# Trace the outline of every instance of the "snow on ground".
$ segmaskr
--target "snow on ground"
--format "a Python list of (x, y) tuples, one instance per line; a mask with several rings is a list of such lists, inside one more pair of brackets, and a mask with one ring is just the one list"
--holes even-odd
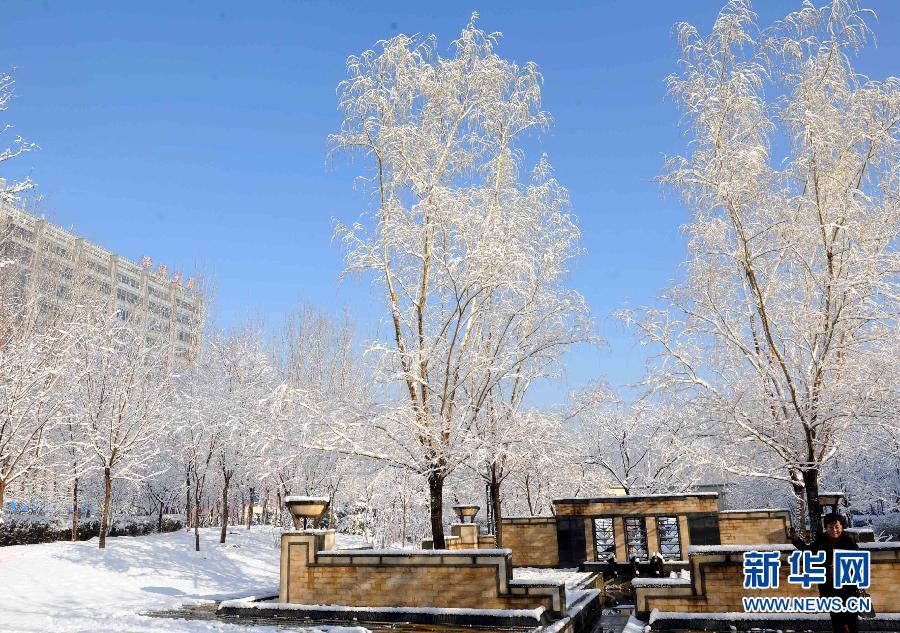
[[(0, 548), (0, 631), (22, 633), (100, 633), (108, 631), (127, 633), (151, 633), (157, 631), (251, 633), (285, 631), (271, 627), (250, 627), (214, 621), (163, 619), (138, 615), (142, 612), (177, 608), (185, 603), (277, 592), (279, 567), (278, 532), (263, 525), (250, 531), (237, 527), (230, 529), (226, 544), (219, 544), (219, 528), (201, 529), (201, 552), (194, 552), (194, 535), (185, 531), (136, 537), (108, 538), (106, 551), (97, 548), (97, 539), (81, 542), (61, 542)], [(359, 627), (320, 627), (334, 633), (360, 633), (367, 630)], [(338, 537), (338, 547), (360, 546), (359, 539)], [(296, 631), (314, 631), (297, 627)]]

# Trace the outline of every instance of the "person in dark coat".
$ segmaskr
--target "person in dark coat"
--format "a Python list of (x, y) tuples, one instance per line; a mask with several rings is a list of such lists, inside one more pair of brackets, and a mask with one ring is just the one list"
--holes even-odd
[[(845, 586), (839, 589), (834, 587), (833, 558), (833, 550), (859, 550), (857, 544), (844, 529), (846, 525), (846, 519), (838, 513), (830, 513), (824, 517), (824, 533), (810, 545), (804, 542), (793, 528), (789, 531), (791, 539), (796, 549), (811, 551), (815, 553), (824, 551), (826, 555), (826, 581), (818, 585), (820, 596), (825, 597), (839, 597), (844, 600), (857, 595), (857, 588), (853, 586)], [(830, 614), (833, 633), (857, 633), (859, 616), (855, 613), (844, 613), (833, 612)]]

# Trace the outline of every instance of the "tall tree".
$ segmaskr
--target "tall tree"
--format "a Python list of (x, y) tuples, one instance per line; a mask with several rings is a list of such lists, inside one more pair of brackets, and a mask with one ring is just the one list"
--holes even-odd
[[(16, 262), (0, 260), (0, 513), (6, 491), (11, 484), (41, 464), (46, 464), (51, 452), (62, 445), (54, 441), (54, 428), (65, 421), (69, 396), (69, 379), (75, 369), (72, 360), (78, 332), (71, 319), (73, 315), (60, 309), (50, 301), (37, 296), (26, 296), (23, 292), (23, 270)], [(0, 255), (6, 244), (0, 234)]]
[(138, 324), (123, 320), (122, 313), (105, 306), (80, 325), (85, 333), (77, 347), (78, 380), (74, 400), (75, 413), (83, 429), (80, 436), (94, 458), (95, 465), (103, 474), (103, 495), (99, 547), (105, 549), (109, 523), (114, 481), (123, 479), (138, 482), (152, 474), (148, 468), (161, 448), (159, 439), (165, 431), (167, 421), (161, 414), (161, 408), (171, 389), (167, 349), (149, 343), (145, 332)]
[(900, 117), (900, 83), (895, 77), (875, 82), (855, 73), (851, 57), (870, 34), (856, 1), (835, 0), (820, 9), (808, 4), (768, 30), (760, 31), (748, 1), (734, 0), (725, 6), (707, 37), (686, 23), (679, 26), (683, 70), (669, 77), (670, 92), (684, 111), (690, 134), (690, 153), (670, 159), (663, 181), (681, 193), (692, 216), (686, 227), (690, 240), (685, 280), (664, 293), (664, 307), (631, 314), (646, 341), (657, 345), (649, 379), (657, 386), (678, 390), (718, 423), (718, 432), (726, 445), (752, 447), (752, 458), (734, 468), (787, 481), (806, 499), (813, 534), (820, 533), (819, 472), (835, 454), (849, 427), (883, 414), (885, 400), (896, 392), (897, 362), (892, 343), (898, 332), (897, 238), (900, 233), (900, 166), (897, 137)]
[[(537, 232), (536, 218), (561, 213), (557, 187), (543, 201), (545, 213), (536, 215), (526, 203), (530, 193), (519, 181), (522, 136), (546, 126), (550, 117), (540, 109), (540, 75), (532, 62), (520, 66), (502, 59), (495, 51), (496, 38), (475, 27), (475, 15), (445, 57), (439, 55), (435, 39), (397, 36), (379, 44), (379, 50), (348, 58), (348, 78), (339, 85), (339, 104), (345, 118), (340, 132), (331, 138), (335, 150), (361, 154), (368, 161), (367, 181), (375, 208), (359, 225), (337, 227), (347, 251), (347, 272), (373, 272), (384, 294), (392, 340), (375, 346), (387, 377), (401, 385), (407, 403), (392, 412), (384, 433), (400, 446), (395, 458), (427, 479), (429, 489), (431, 530), (436, 548), (444, 547), (443, 512), (443, 483), (465, 455), (461, 448), (481, 406), (465, 387), (479, 381), (481, 399), (516, 369), (510, 354), (487, 355), (478, 335), (494, 311), (503, 311), (503, 291), (514, 288), (528, 267), (518, 248)], [(476, 373), (489, 378), (472, 381)]]

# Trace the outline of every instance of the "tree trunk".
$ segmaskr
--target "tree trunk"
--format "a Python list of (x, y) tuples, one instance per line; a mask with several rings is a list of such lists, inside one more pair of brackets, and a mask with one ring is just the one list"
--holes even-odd
[(193, 526), (195, 538), (195, 551), (200, 551), (199, 523), (200, 521), (200, 512), (199, 503), (195, 502), (194, 517)]
[(525, 478), (525, 485), (526, 499), (529, 511), (529, 516), (535, 516), (535, 512), (533, 506), (531, 493), (530, 482), (530, 477), (526, 473)]
[(191, 497), (190, 468), (189, 464), (186, 469), (186, 477), (185, 481), (186, 485), (186, 496), (185, 519), (185, 529), (190, 532), (191, 526), (191, 508), (192, 510)]
[(436, 549), (446, 549), (446, 545), (443, 522), (443, 493), (444, 477), (437, 473), (431, 473), (428, 477), (430, 500), (430, 514), (433, 548)]
[(163, 518), (165, 506), (161, 499), (159, 505), (158, 518), (158, 522), (157, 529), (158, 533), (162, 533), (163, 529)]
[(198, 478), (195, 478), (195, 483), (196, 485), (194, 493), (194, 523), (195, 547), (195, 551), (200, 551), (200, 547), (199, 526), (201, 514), (200, 500), (201, 496), (200, 491), (200, 482)]
[(817, 466), (803, 470), (803, 479), (805, 484), (806, 496), (810, 527), (810, 542), (815, 542), (823, 531), (822, 518), (822, 509), (819, 501), (818, 470)]
[(502, 547), (502, 514), (500, 493), (501, 483), (497, 478), (495, 470), (492, 469), (491, 476), (491, 480), (489, 484), (490, 498), (494, 521), (494, 531), (497, 548)]
[(79, 485), (79, 478), (75, 477), (73, 485), (73, 514), (71, 540), (73, 541), (77, 541), (77, 535), (79, 515), (78, 497)]
[(407, 534), (407, 526), (408, 522), (407, 511), (408, 506), (406, 497), (404, 495), (402, 502), (402, 511), (401, 534), (401, 547), (405, 548), (406, 544)]
[(796, 507), (798, 527), (798, 532), (805, 541), (808, 537), (806, 526), (805, 489), (804, 485), (792, 484), (793, 491), (796, 501)]
[(7, 484), (4, 480), (0, 480), (0, 523), (2, 523), (2, 517), (4, 505), (5, 492)]
[(254, 488), (250, 486), (249, 493), (249, 510), (247, 520), (247, 529), (250, 530), (253, 522), (254, 508)]
[(278, 527), (281, 527), (283, 523), (282, 520), (282, 511), (283, 513), (282, 504), (282, 495), (280, 489), (276, 493), (276, 497), (277, 507), (275, 520)]
[(229, 510), (228, 501), (228, 494), (230, 479), (230, 477), (224, 477), (224, 482), (222, 500), (222, 525), (220, 539), (220, 543), (225, 543), (228, 523), (228, 514)]
[(99, 548), (105, 549), (109, 522), (109, 514), (112, 488), (110, 467), (104, 468), (104, 499), (101, 520), (99, 540)]

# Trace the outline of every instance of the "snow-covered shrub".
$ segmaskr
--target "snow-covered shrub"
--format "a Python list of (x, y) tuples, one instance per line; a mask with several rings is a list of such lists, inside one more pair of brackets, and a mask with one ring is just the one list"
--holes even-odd
[[(7, 515), (4, 522), (0, 526), (0, 546), (34, 544), (71, 539), (71, 525), (58, 520), (30, 515), (13, 516)], [(157, 517), (129, 517), (115, 520), (110, 527), (109, 536), (138, 536), (159, 532)], [(100, 535), (100, 523), (98, 519), (85, 519), (78, 523), (78, 540), (87, 540)], [(172, 532), (183, 528), (183, 517), (175, 515), (168, 515), (163, 517), (161, 532)]]

